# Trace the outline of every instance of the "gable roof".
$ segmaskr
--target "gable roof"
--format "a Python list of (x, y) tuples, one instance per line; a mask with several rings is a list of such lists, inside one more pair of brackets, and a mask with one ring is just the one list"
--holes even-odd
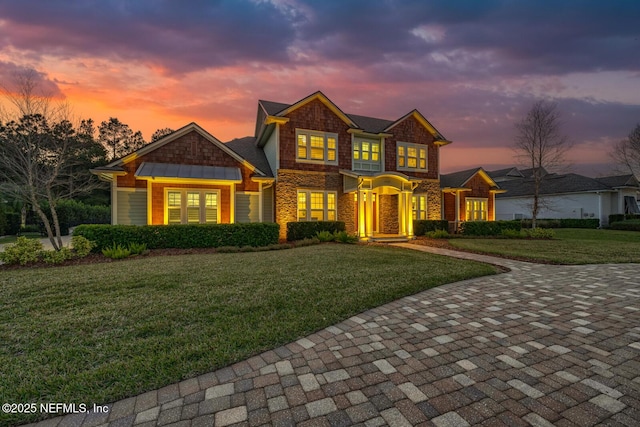
[[(414, 117), (432, 134), (439, 145), (444, 145), (450, 143), (417, 109), (415, 109), (395, 121), (391, 120), (353, 114), (344, 113), (341, 109), (320, 91), (318, 91), (292, 104), (287, 104), (278, 102), (263, 100), (259, 100), (259, 104), (268, 116), (278, 117), (282, 117), (313, 100), (318, 99), (326, 105), (348, 125), (352, 128), (375, 134), (383, 133), (391, 129), (403, 121), (410, 117)], [(257, 135), (259, 139), (262, 135)]]
[(621, 175), (596, 178), (594, 178), (598, 181), (612, 188), (627, 187), (639, 187), (640, 184), (633, 174), (628, 174), (626, 175)]
[(447, 174), (442, 174), (440, 177), (440, 184), (441, 188), (464, 188), (468, 181), (473, 178), (476, 174), (480, 174), (493, 188), (500, 188), (482, 167), (470, 169)]
[[(569, 174), (548, 174), (541, 182), (539, 194), (544, 195), (604, 191), (612, 191), (611, 187), (595, 179), (576, 174), (571, 173)], [(501, 182), (501, 188), (506, 189), (508, 193), (498, 197), (515, 197), (532, 196), (534, 193), (534, 180), (529, 178), (509, 180)]]
[(236, 138), (223, 144), (241, 156), (254, 165), (268, 177), (273, 177), (273, 173), (271, 169), (265, 154), (264, 151), (255, 144), (257, 138), (250, 136), (242, 138)]
[(116, 168), (120, 166), (155, 150), (191, 132), (196, 132), (240, 163), (245, 165), (259, 174), (263, 176), (268, 176), (265, 172), (259, 168), (254, 164), (232, 149), (224, 144), (197, 124), (194, 121), (158, 140), (148, 144), (133, 152), (111, 162), (103, 167), (104, 170)]
[(491, 178), (514, 177), (524, 178), (524, 175), (515, 167), (509, 167), (511, 168), (499, 169), (501, 170), (488, 171), (487, 173)]

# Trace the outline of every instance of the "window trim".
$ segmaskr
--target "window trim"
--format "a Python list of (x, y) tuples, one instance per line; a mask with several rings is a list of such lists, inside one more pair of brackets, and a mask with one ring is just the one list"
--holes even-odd
[[(338, 134), (329, 132), (320, 131), (298, 128), (296, 128), (295, 137), (295, 146), (296, 162), (301, 163), (306, 163), (330, 165), (338, 165), (339, 157), (338, 147), (339, 143)], [(311, 136), (321, 136), (323, 139), (323, 159), (311, 159)], [(299, 157), (299, 135), (307, 135), (307, 141), (306, 146), (307, 153), (307, 157), (303, 158)], [(329, 149), (328, 144), (328, 139), (331, 137), (335, 139), (335, 149)], [(329, 151), (335, 151), (335, 160), (329, 161), (328, 158)]]
[[(396, 164), (397, 170), (410, 171), (427, 172), (429, 171), (428, 158), (428, 146), (424, 144), (419, 144), (400, 141), (396, 141)], [(409, 148), (414, 148), (417, 150), (416, 155), (416, 167), (411, 167), (407, 166), (409, 157), (408, 152)], [(425, 165), (424, 169), (419, 167), (421, 158), (419, 154), (421, 149), (424, 149), (425, 157), (424, 155)], [(400, 166), (400, 157), (399, 150), (400, 146), (404, 148), (404, 155), (402, 156), (404, 159), (404, 166)]]
[[(428, 201), (427, 194), (423, 193), (417, 193), (411, 195), (412, 211), (412, 218), (415, 220), (428, 220)], [(420, 209), (420, 199), (424, 199), (424, 209)], [(424, 213), (424, 218), (420, 218), (420, 213)], [(416, 198), (416, 202), (414, 205), (414, 198)], [(416, 206), (418, 207), (416, 210)]]
[[(337, 221), (338, 213), (338, 196), (337, 191), (330, 191), (319, 189), (296, 189), (296, 222), (307, 221), (318, 221), (311, 218), (311, 214), (312, 210), (310, 205), (311, 201), (311, 193), (323, 193), (323, 219), (321, 221)], [(299, 203), (300, 193), (304, 193), (306, 197), (305, 208), (306, 214), (305, 219), (300, 219), (300, 211), (301, 211)], [(328, 194), (332, 194), (334, 198), (334, 208), (329, 210), (328, 203)], [(334, 219), (328, 219), (328, 215), (330, 211), (334, 211)]]
[(200, 197), (199, 200), (200, 220), (197, 224), (214, 224), (206, 222), (206, 198), (205, 194), (210, 193), (216, 194), (216, 220), (215, 224), (221, 224), (221, 189), (192, 188), (172, 187), (165, 187), (163, 203), (164, 207), (164, 224), (169, 226), (169, 193), (174, 192), (180, 193), (180, 225), (190, 224), (188, 221), (187, 196), (188, 193), (199, 193)]
[[(465, 197), (465, 221), (488, 221), (488, 215), (489, 211), (488, 198), (474, 197)], [(468, 202), (477, 202), (484, 203), (484, 210), (468, 210)], [(470, 218), (469, 212), (482, 212), (482, 216), (485, 218), (478, 219)]]
[[(378, 172), (382, 172), (384, 169), (384, 145), (383, 140), (379, 140), (371, 138), (354, 137), (352, 141), (351, 156), (352, 166), (352, 170)], [(371, 144), (378, 144), (378, 161), (366, 160), (361, 159), (362, 152), (361, 145), (363, 142)], [(362, 164), (366, 164), (372, 166), (378, 166), (377, 169), (370, 168), (366, 169), (362, 167)], [(356, 160), (355, 157), (355, 152), (358, 151), (360, 159)], [(356, 167), (356, 163), (360, 163), (360, 167)], [(373, 153), (372, 149), (367, 152)], [(356, 146), (358, 146), (359, 150), (356, 150)]]

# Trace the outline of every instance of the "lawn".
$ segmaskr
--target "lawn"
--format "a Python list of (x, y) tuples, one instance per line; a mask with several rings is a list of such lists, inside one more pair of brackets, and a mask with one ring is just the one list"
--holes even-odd
[(640, 232), (599, 229), (555, 229), (555, 240), (492, 239), (450, 239), (449, 243), (455, 248), (490, 254), (519, 258), (533, 261), (566, 264), (617, 263), (640, 262)]
[[(33, 403), (48, 402), (107, 403), (204, 373), (294, 340), (367, 309), (431, 287), (468, 278), (496, 273), (492, 266), (392, 247), (325, 244), (316, 246), (261, 253), (209, 254), (141, 258), (105, 264), (52, 268), (11, 270), (2, 271), (0, 279), (0, 402)], [(0, 426), (35, 420), (24, 416), (0, 414)]]

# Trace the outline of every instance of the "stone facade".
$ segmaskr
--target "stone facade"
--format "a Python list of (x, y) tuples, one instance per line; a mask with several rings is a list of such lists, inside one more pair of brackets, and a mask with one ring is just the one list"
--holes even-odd
[(379, 227), (379, 232), (385, 234), (399, 234), (398, 207), (398, 195), (378, 195), (378, 202), (379, 216), (380, 222)]
[(440, 184), (438, 180), (425, 180), (418, 185), (414, 191), (414, 194), (427, 194), (427, 219), (432, 220), (440, 220), (442, 212), (441, 205), (441, 195)]

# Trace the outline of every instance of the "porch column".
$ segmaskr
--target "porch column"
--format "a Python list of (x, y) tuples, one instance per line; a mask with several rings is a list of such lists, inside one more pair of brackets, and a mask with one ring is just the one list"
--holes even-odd
[(407, 229), (407, 237), (411, 238), (414, 237), (413, 228), (413, 222), (412, 199), (412, 193), (407, 192), (406, 195), (406, 207)]
[(364, 191), (359, 189), (357, 193), (358, 213), (358, 223), (357, 227), (358, 231), (358, 235), (361, 239), (366, 236), (365, 219), (365, 210)]
[(366, 236), (369, 238), (373, 236), (373, 193), (370, 191), (365, 192), (366, 202)]
[(399, 207), (398, 205), (399, 223), (399, 231), (401, 235), (407, 235), (407, 229), (406, 206), (406, 202), (405, 198), (406, 196), (404, 192), (400, 192), (398, 196), (398, 201)]

